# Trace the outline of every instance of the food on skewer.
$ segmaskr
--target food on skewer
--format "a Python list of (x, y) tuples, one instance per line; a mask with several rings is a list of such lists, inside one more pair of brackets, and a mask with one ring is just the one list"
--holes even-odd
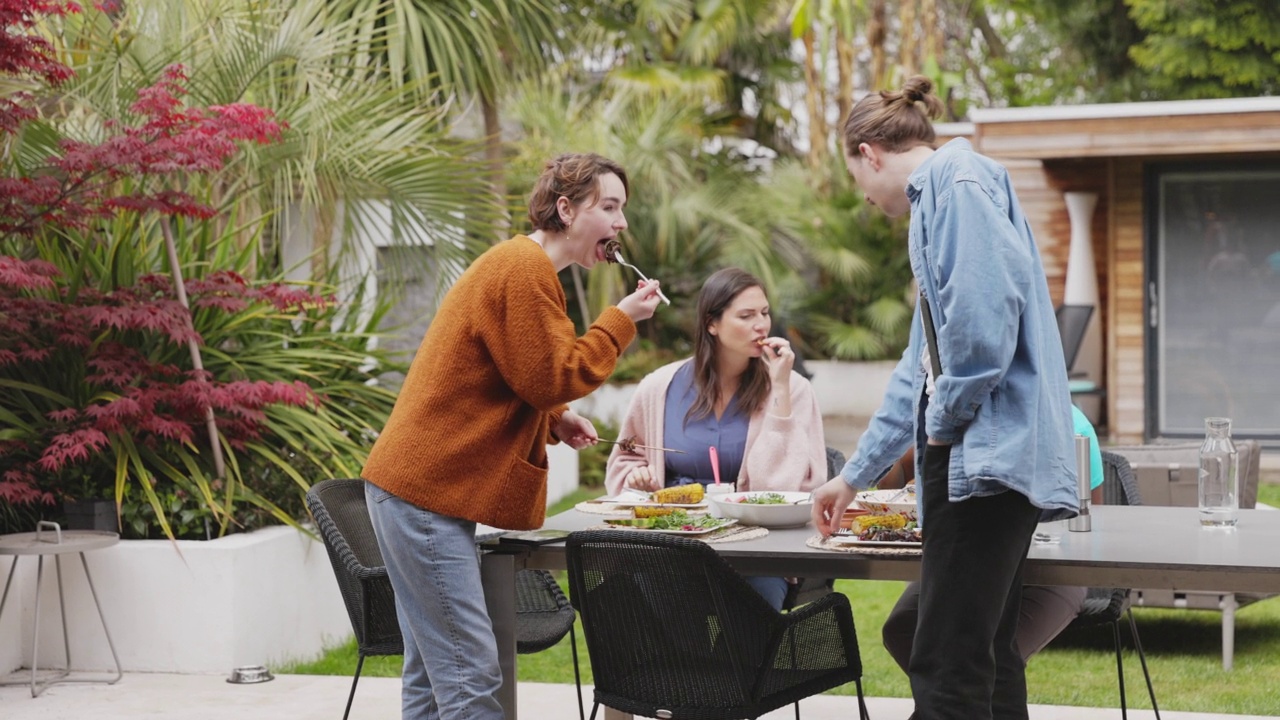
[(637, 445), (636, 441), (634, 437), (626, 437), (617, 442), (623, 452), (638, 454)]

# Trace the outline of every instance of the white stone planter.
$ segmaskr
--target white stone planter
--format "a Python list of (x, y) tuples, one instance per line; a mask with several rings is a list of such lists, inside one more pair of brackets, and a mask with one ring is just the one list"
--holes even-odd
[[(307, 659), (351, 635), (351, 628), (324, 546), (290, 527), (273, 527), (211, 541), (127, 541), (86, 555), (102, 607), (124, 670), (190, 673), (228, 673), (235, 666)], [(110, 652), (98, 622), (78, 556), (64, 557), (63, 570), (73, 669), (102, 670), (112, 667)], [(36, 558), (22, 556), (0, 625), (0, 673), (29, 665), (36, 576)], [(63, 662), (62, 636), (57, 599), (57, 581), (51, 557), (46, 559), (42, 596), (40, 652), (41, 666)], [(8, 563), (0, 563), (0, 572), (8, 575)]]

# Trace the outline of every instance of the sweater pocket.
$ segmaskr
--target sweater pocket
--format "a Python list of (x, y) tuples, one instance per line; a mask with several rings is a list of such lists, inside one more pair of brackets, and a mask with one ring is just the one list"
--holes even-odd
[(547, 469), (535, 465), (521, 458), (516, 458), (510, 463), (503, 489), (504, 500), (503, 514), (513, 518), (524, 518), (536, 515), (538, 519), (538, 526), (545, 511), (547, 482)]

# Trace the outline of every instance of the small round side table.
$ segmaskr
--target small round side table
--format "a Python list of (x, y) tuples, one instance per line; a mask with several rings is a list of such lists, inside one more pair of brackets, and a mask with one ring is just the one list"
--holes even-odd
[[(118, 534), (111, 532), (83, 530), (62, 530), (56, 522), (40, 521), (35, 532), (0, 535), (0, 555), (15, 555), (0, 601), (0, 617), (3, 612), (18, 560), (18, 556), (35, 555), (38, 561), (31, 657), (31, 676), (30, 683), (32, 698), (37, 697), (51, 685), (66, 682), (96, 682), (113, 684), (121, 679), (122, 673), (118, 656), (110, 635), (85, 557), (85, 552), (115, 545), (119, 540)], [(70, 553), (79, 554), (94, 602), (115, 663), (115, 677), (110, 679), (78, 679), (70, 676), (71, 659), (61, 567), (61, 555)], [(40, 617), (40, 598), (42, 586), (43, 562), (46, 555), (54, 555), (58, 581), (59, 603), (61, 608), (66, 668), (58, 668), (54, 677), (37, 684)], [(10, 685), (27, 683), (7, 681), (0, 684)]]

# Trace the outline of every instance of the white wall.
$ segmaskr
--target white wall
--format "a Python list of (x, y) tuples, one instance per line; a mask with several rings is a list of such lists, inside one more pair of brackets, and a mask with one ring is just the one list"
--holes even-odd
[[(324, 546), (290, 527), (274, 527), (211, 541), (127, 541), (85, 554), (124, 671), (207, 672), (228, 673), (233, 667), (308, 658), (351, 635), (351, 628)], [(78, 556), (64, 557), (63, 576), (74, 669), (104, 670), (112, 667), (111, 655), (97, 618)], [(0, 628), (0, 672), (29, 665), (36, 572), (35, 557), (22, 557)], [(41, 607), (40, 665), (63, 662), (62, 640), (52, 559), (46, 559)]]

